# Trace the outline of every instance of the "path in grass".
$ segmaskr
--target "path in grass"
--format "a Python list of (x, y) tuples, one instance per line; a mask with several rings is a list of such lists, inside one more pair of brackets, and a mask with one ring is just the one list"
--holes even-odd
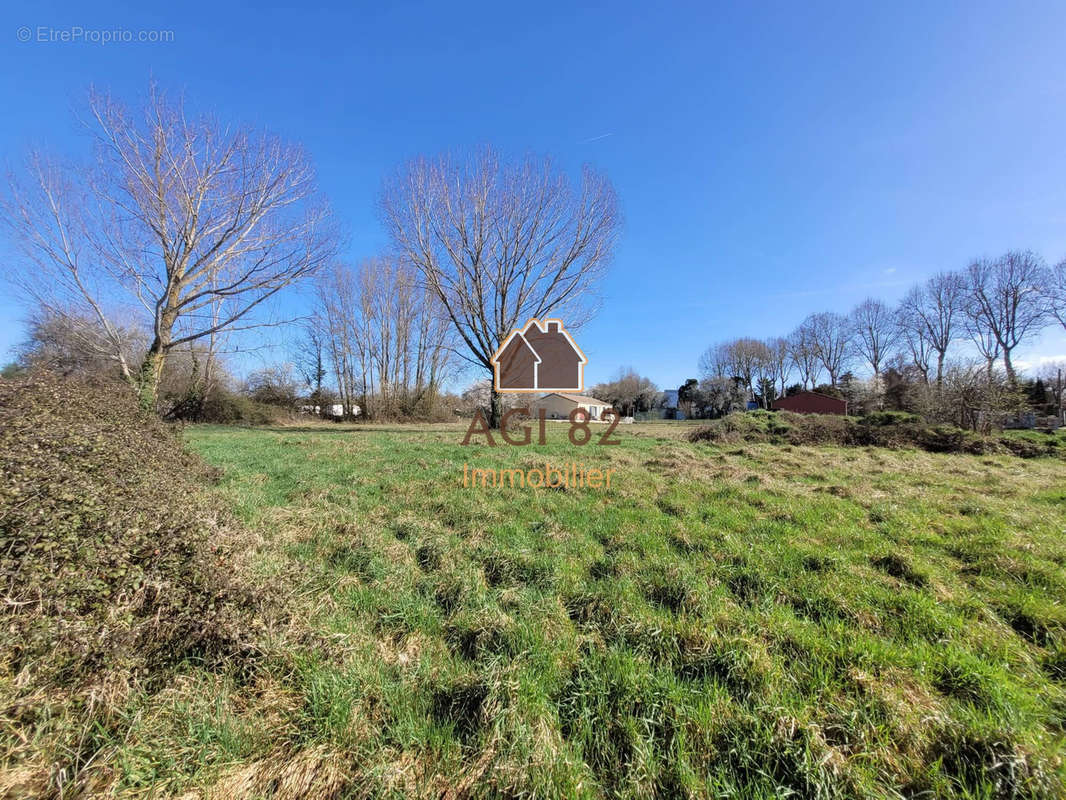
[[(572, 447), (557, 424), (546, 447), (460, 447), (461, 426), (277, 429), (189, 428), (188, 442), (226, 474), (220, 488), (258, 536), (256, 570), (293, 586), (293, 608), (308, 631), (278, 631), (272, 655), (250, 685), (215, 686), (213, 702), (175, 707), (153, 723), (179, 743), (194, 729), (202, 769), (194, 781), (248, 779), (244, 772), (276, 768), (271, 753), (309, 754), (337, 792), (436, 796), (446, 790), (548, 796), (774, 796), (788, 789), (802, 796), (885, 796), (928, 789), (943, 796), (1054, 795), (1061, 787), (1066, 690), (1066, 462), (886, 451), (751, 446), (718, 448), (681, 442), (662, 424), (621, 426), (619, 447)], [(462, 488), (463, 466), (530, 469), (548, 460), (616, 470), (612, 489)]]

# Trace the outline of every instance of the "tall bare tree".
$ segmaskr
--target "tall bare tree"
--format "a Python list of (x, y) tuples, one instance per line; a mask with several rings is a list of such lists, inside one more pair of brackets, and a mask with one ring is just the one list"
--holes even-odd
[[(921, 377), (922, 384), (928, 385), (931, 362), (934, 351), (933, 345), (926, 327), (916, 323), (908, 313), (906, 308), (901, 306), (898, 316), (900, 339), (909, 357), (909, 362)], [(906, 355), (898, 370), (901, 374), (907, 365)], [(942, 370), (940, 374), (942, 379)]]
[(854, 347), (870, 366), (875, 384), (879, 384), (882, 365), (899, 342), (900, 330), (897, 317), (894, 311), (881, 301), (871, 298), (867, 298), (852, 310), (851, 317), (851, 325), (854, 332)]
[[(936, 382), (938, 387), (942, 386), (945, 360), (952, 341), (960, 334), (961, 322), (967, 299), (967, 282), (965, 276), (955, 272), (941, 272), (931, 278), (925, 284), (913, 288), (902, 300), (899, 308), (902, 332), (916, 358), (915, 363), (920, 366), (918, 357), (925, 356), (926, 345), (937, 355)], [(929, 370), (926, 358), (926, 372)]]
[(418, 406), (434, 399), (442, 384), (450, 375), (455, 361), (451, 327), (436, 295), (419, 283), (413, 269), (390, 258), (376, 258), (365, 261), (357, 269), (335, 264), (318, 280), (315, 317), (321, 320), (325, 339), (324, 345), (342, 401), (347, 410), (358, 403), (369, 417), (413, 414)]
[(732, 373), (733, 365), (729, 342), (722, 342), (709, 346), (701, 355), (698, 362), (698, 368), (702, 379), (711, 378), (733, 377)]
[[(142, 112), (134, 114), (107, 93), (89, 93), (89, 125), (95, 139), (95, 161), (87, 167), (62, 166), (37, 154), (31, 155), (25, 177), (13, 180), (4, 215), (25, 257), (18, 265), (18, 284), (43, 308), (92, 318), (112, 347), (122, 373), (137, 390), (146, 407), (155, 407), (158, 383), (169, 352), (219, 332), (239, 330), (271, 323), (263, 305), (285, 288), (313, 274), (335, 253), (336, 237), (329, 210), (319, 196), (312, 168), (300, 148), (243, 128), (230, 128), (206, 116), (189, 117), (181, 100), (172, 100), (152, 85)], [(135, 314), (149, 332), (149, 344), (140, 364), (132, 364), (122, 352), (119, 320)]]
[(751, 398), (769, 359), (768, 349), (764, 342), (751, 338), (740, 338), (710, 346), (704, 353), (700, 360), (701, 378), (719, 377), (739, 378)]
[(999, 359), (1001, 352), (999, 341), (994, 331), (988, 323), (984, 315), (980, 313), (976, 304), (970, 300), (966, 307), (966, 318), (964, 327), (971, 341), (984, 360), (987, 379), (991, 382), (995, 368), (995, 362)]
[(1048, 313), (1066, 329), (1066, 258), (1047, 271), (1042, 289), (1042, 294)]
[[(426, 286), (435, 293), (468, 352), (465, 358), (492, 373), (491, 357), (511, 330), (532, 318), (550, 314), (564, 319), (569, 328), (576, 328), (591, 315), (594, 290), (611, 257), (620, 226), (616, 196), (609, 180), (586, 166), (578, 188), (549, 159), (528, 158), (505, 163), (496, 152), (488, 148), (467, 161), (447, 157), (413, 159), (387, 184), (381, 199), (384, 217), (397, 251), (418, 270)], [(498, 427), (501, 414), (500, 396), (493, 390), (489, 423)]]
[(1016, 384), (1016, 375), (1012, 360), (1012, 353), (1018, 345), (1039, 333), (1047, 321), (1047, 311), (1042, 292), (1048, 281), (1047, 270), (1041, 258), (1031, 251), (1009, 251), (998, 259), (992, 260), (983, 259), (973, 262), (968, 269), (970, 314), (974, 321), (985, 333), (993, 335), (1002, 355), (1008, 380), (1012, 386)]
[(807, 317), (788, 337), (789, 355), (792, 364), (796, 369), (805, 389), (812, 388), (817, 384), (821, 367), (818, 355), (816, 335), (811, 317)]
[(773, 337), (766, 340), (764, 344), (766, 349), (765, 356), (764, 373), (766, 377), (772, 381), (777, 388), (780, 396), (784, 395), (788, 378), (791, 372), (792, 364), (790, 354), (790, 347), (788, 339), (784, 337)]
[(357, 404), (369, 412), (364, 396), (368, 386), (367, 370), (369, 362), (367, 338), (362, 329), (359, 286), (355, 271), (343, 265), (333, 265), (317, 277), (315, 289), (316, 304), (313, 318), (325, 337), (325, 348), (328, 360), (332, 367), (336, 387), (343, 410), (347, 415)]
[(323, 388), (327, 373), (327, 348), (326, 337), (319, 319), (313, 318), (302, 324), (300, 336), (293, 344), (293, 362), (308, 391), (310, 405), (321, 407), (325, 405)]
[(809, 324), (819, 362), (829, 374), (832, 387), (836, 385), (853, 355), (854, 329), (848, 317), (832, 312), (821, 312), (810, 316), (805, 324)]

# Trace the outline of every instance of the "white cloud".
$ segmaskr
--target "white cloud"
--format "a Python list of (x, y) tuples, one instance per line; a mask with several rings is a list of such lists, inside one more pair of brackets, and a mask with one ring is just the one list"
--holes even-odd
[(1015, 366), (1018, 370), (1028, 372), (1039, 369), (1044, 366), (1050, 364), (1061, 364), (1066, 365), (1066, 353), (1060, 354), (1040, 356), (1033, 358), (1024, 359), (1015, 361)]

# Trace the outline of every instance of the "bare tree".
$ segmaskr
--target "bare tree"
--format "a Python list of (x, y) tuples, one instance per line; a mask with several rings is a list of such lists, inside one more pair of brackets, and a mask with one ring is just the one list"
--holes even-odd
[(109, 333), (101, 329), (96, 319), (87, 315), (38, 307), (27, 319), (28, 337), (16, 349), (18, 361), (24, 367), (42, 367), (68, 375), (72, 374), (122, 376), (121, 370), (122, 364), (135, 364), (147, 345), (145, 331), (116, 323)]
[(871, 367), (876, 391), (876, 386), (880, 380), (881, 368), (885, 360), (892, 352), (899, 341), (900, 331), (897, 317), (893, 310), (880, 300), (868, 298), (853, 309), (851, 316), (851, 325), (854, 332), (854, 347)]
[(1020, 396), (1016, 389), (999, 370), (982, 369), (979, 364), (957, 363), (949, 366), (945, 373), (943, 402), (941, 406), (942, 419), (959, 426), (987, 433), (1000, 424), (1005, 416), (1017, 412), (1020, 408)]
[(984, 360), (987, 378), (991, 381), (995, 367), (995, 362), (999, 359), (1001, 352), (999, 341), (994, 331), (988, 324), (984, 316), (978, 312), (975, 304), (971, 303), (967, 307), (967, 314), (965, 329), (970, 339)]
[(765, 343), (751, 338), (740, 338), (710, 346), (704, 353), (700, 361), (701, 377), (706, 378), (723, 377), (738, 378), (749, 393), (749, 398), (752, 396), (769, 359), (769, 354)]
[(370, 359), (366, 333), (363, 329), (359, 287), (356, 272), (344, 265), (334, 265), (320, 275), (316, 283), (316, 304), (314, 318), (325, 336), (325, 350), (332, 368), (337, 391), (345, 414), (360, 404), (366, 414), (371, 412), (365, 397), (368, 386), (367, 370)]
[(1042, 289), (1042, 295), (1047, 311), (1066, 329), (1066, 259), (1064, 259), (1047, 271)]
[(722, 342), (709, 346), (701, 355), (698, 362), (698, 367), (701, 377), (705, 379), (712, 378), (732, 377), (733, 363), (730, 342)]
[(926, 283), (911, 290), (901, 302), (900, 308), (902, 331), (910, 346), (912, 353), (920, 353), (927, 345), (937, 354), (936, 380), (938, 387), (942, 385), (945, 360), (952, 341), (958, 336), (962, 317), (967, 299), (967, 284), (966, 277), (956, 272), (941, 272), (929, 279)]
[(844, 372), (853, 352), (853, 327), (848, 317), (832, 312), (823, 312), (812, 315), (805, 324), (809, 324), (819, 362), (829, 374), (832, 387), (836, 386), (839, 378)]
[(451, 326), (436, 295), (419, 283), (413, 269), (390, 258), (373, 258), (354, 269), (337, 264), (322, 276), (317, 285), (316, 317), (321, 320), (325, 337), (324, 348), (332, 365), (338, 391), (347, 409), (355, 406), (357, 397), (367, 416), (412, 415), (418, 408), (434, 402), (442, 384), (452, 373), (455, 362)]
[(325, 405), (324, 398), (324, 382), (327, 375), (327, 338), (318, 319), (313, 318), (303, 324), (300, 337), (293, 345), (293, 362), (308, 391), (308, 398), (311, 405), (321, 408)]
[(788, 337), (789, 355), (792, 364), (799, 374), (804, 389), (813, 388), (817, 383), (821, 367), (819, 361), (816, 335), (811, 317), (807, 317)]
[[(927, 330), (925, 326), (917, 323), (910, 316), (905, 308), (901, 307), (897, 318), (900, 337), (910, 357), (910, 363), (919, 373), (923, 384), (928, 384), (931, 361), (934, 349)], [(904, 356), (904, 364), (898, 371), (903, 372), (906, 364)], [(938, 368), (938, 374), (942, 377), (942, 369)]]
[[(142, 114), (132, 114), (108, 94), (89, 93), (90, 126), (95, 136), (95, 163), (85, 168), (62, 167), (34, 153), (25, 180), (13, 180), (4, 215), (25, 257), (19, 265), (18, 284), (44, 309), (70, 309), (92, 318), (113, 349), (123, 375), (135, 386), (145, 406), (155, 407), (159, 378), (169, 352), (214, 334), (268, 324), (264, 304), (288, 286), (315, 273), (335, 253), (336, 239), (331, 217), (317, 191), (314, 173), (301, 150), (267, 135), (226, 127), (207, 117), (189, 118), (181, 101), (171, 101), (153, 85)], [(149, 344), (139, 367), (130, 363), (122, 352), (117, 318), (135, 312), (149, 332)]]
[(783, 337), (774, 337), (764, 341), (765, 349), (764, 375), (777, 387), (780, 397), (785, 394), (787, 381), (791, 371), (792, 363), (790, 356), (790, 347), (788, 339)]
[[(615, 192), (607, 179), (586, 166), (577, 192), (549, 159), (528, 158), (505, 164), (496, 153), (488, 148), (467, 162), (445, 157), (412, 160), (386, 186), (381, 200), (385, 220), (398, 252), (418, 270), (426, 286), (434, 292), (468, 351), (467, 359), (492, 373), (491, 358), (508, 333), (531, 318), (551, 314), (565, 319), (568, 328), (576, 328), (591, 315), (593, 291), (612, 254), (620, 223)], [(494, 389), (491, 400), (490, 425), (498, 427), (501, 414), (500, 397)]]
[(1009, 383), (1016, 386), (1016, 375), (1011, 357), (1016, 347), (1039, 332), (1047, 322), (1047, 311), (1042, 295), (1042, 288), (1048, 284), (1047, 271), (1041, 258), (1030, 251), (1010, 251), (994, 261), (983, 259), (974, 262), (968, 269), (970, 316), (985, 334), (992, 334), (1002, 355)]

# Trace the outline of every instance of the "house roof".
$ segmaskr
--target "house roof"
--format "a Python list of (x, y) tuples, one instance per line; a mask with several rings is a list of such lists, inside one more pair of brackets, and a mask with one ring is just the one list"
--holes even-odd
[(610, 404), (604, 401), (589, 396), (569, 393), (557, 392), (553, 392), (545, 395), (540, 399), (543, 399), (555, 395), (579, 404), (587, 404), (609, 406)]
[(802, 390), (792, 395), (783, 395), (776, 399), (786, 399), (791, 397), (812, 396), (820, 397), (841, 402), (847, 402), (842, 398), (811, 390)]

